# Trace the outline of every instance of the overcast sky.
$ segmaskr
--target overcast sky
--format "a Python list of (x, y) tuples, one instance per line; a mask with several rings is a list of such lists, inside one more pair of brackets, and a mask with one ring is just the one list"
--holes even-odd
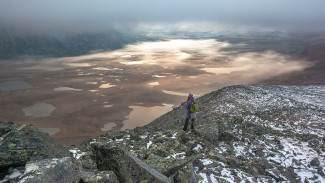
[(106, 29), (114, 25), (132, 25), (140, 23), (167, 23), (190, 22), (210, 22), (215, 24), (236, 26), (240, 27), (251, 26), (296, 30), (325, 30), (325, 0), (222, 0), (123, 0), (30, 0), (0, 0), (0, 27), (12, 28), (13, 27), (23, 30), (39, 30), (43, 31), (54, 30), (101, 30)]

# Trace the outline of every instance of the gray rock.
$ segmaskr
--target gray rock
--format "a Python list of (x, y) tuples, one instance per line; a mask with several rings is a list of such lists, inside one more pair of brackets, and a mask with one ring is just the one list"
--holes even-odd
[(15, 127), (17, 126), (17, 125), (11, 122), (6, 122), (0, 121), (0, 136), (1, 136), (6, 133), (10, 131)]
[(39, 160), (34, 161), (26, 163), (26, 169), (23, 175), (19, 177), (19, 182), (30, 183), (40, 182), (45, 183), (78, 183), (80, 180), (79, 169), (77, 165), (72, 161), (72, 158), (68, 157), (63, 157), (65, 158), (56, 159), (58, 158)]
[(226, 131), (222, 132), (222, 133), (218, 135), (218, 140), (221, 141), (239, 141), (239, 139), (240, 138), (236, 137), (234, 133), (230, 131)]
[(117, 178), (114, 172), (110, 171), (83, 171), (82, 173), (81, 171), (81, 176), (82, 182), (87, 183), (118, 183), (118, 182)]
[(93, 149), (93, 153), (99, 170), (104, 171), (114, 171), (118, 178), (119, 182), (139, 182), (143, 181), (154, 182), (171, 182), (167, 177), (156, 170), (152, 168), (142, 161), (124, 149), (120, 147), (112, 147), (95, 143), (96, 144), (92, 144)]
[(14, 125), (14, 128), (13, 128), (2, 136), (4, 139), (0, 141), (0, 170), (6, 170), (13, 167), (25, 166), (26, 162), (30, 160), (49, 158), (56, 157), (62, 157), (67, 156), (67, 150), (63, 146), (58, 144), (46, 133), (39, 130), (35, 128), (31, 125)]
[(320, 165), (319, 159), (317, 157), (313, 159), (310, 163), (311, 166), (319, 167)]

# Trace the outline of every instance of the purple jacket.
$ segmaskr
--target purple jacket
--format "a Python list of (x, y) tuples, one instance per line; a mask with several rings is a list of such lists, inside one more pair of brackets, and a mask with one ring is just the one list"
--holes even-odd
[(190, 110), (192, 102), (194, 102), (194, 98), (192, 94), (189, 94), (189, 99), (186, 104), (186, 108), (185, 106), (186, 110), (186, 118), (190, 118)]

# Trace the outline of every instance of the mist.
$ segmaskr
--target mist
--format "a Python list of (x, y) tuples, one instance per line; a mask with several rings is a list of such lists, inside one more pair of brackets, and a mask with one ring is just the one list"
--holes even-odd
[(325, 12), (323, 8), (325, 5), (325, 1), (321, 0), (303, 1), (305, 0), (289, 0), (285, 1), (267, 0), (262, 1), (258, 0), (230, 0), (226, 1), (204, 0), (199, 1), (185, 0), (174, 1), (170, 0), (159, 1), (141, 0), (132, 1), (130, 0), (119, 1), (103, 0), (82, 1), (78, 0), (58, 0), (54, 1), (48, 0), (30, 0), (26, 1), (12, 0), (4, 0), (0, 2), (0, 28), (25, 32), (34, 32), (75, 31), (79, 32), (86, 31), (103, 31), (115, 28), (123, 30), (132, 28), (139, 24), (153, 24), (160, 23), (165, 24), (184, 22), (208, 22), (219, 27), (243, 28), (252, 27), (269, 28), (281, 30), (310, 31), (325, 31)]

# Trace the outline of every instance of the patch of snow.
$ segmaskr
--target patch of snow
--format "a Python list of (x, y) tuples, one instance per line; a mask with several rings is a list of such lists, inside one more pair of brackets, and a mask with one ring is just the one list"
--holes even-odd
[(201, 183), (209, 183), (207, 175), (204, 173), (200, 173), (199, 175), (204, 179), (197, 182)]
[(203, 149), (202, 145), (198, 144), (197, 145), (197, 146), (192, 149), (193, 151), (198, 152), (202, 149)]
[(175, 159), (185, 159), (185, 154), (187, 153), (184, 152), (180, 152), (182, 153), (177, 153), (170, 155), (167, 157), (165, 158), (167, 159), (173, 157)]
[(171, 138), (172, 139), (176, 139), (177, 137), (177, 132), (175, 132)]
[(234, 144), (233, 142), (233, 146), (236, 154), (236, 158), (238, 156), (246, 156), (246, 154), (244, 150), (244, 147), (235, 142)]
[(27, 179), (32, 178), (34, 177), (30, 175), (23, 178), (23, 179), (18, 182), (19, 183), (24, 183)]
[(204, 164), (202, 165), (207, 165), (212, 163), (214, 162), (210, 159), (201, 159), (200, 161)]
[(89, 143), (90, 145), (96, 143), (97, 140), (95, 139), (91, 139), (93, 140)]
[(221, 154), (226, 151), (227, 151), (227, 148), (221, 145), (224, 145), (223, 141), (222, 143), (219, 143), (219, 147), (214, 148), (219, 151), (220, 155)]
[(213, 183), (218, 183), (218, 180), (216, 179), (214, 174), (210, 174), (210, 178)]
[[(320, 156), (315, 150), (309, 147), (307, 142), (302, 143), (294, 139), (290, 138), (284, 138), (280, 139), (281, 143), (284, 147), (283, 150), (279, 150), (279, 153), (272, 157), (267, 157), (267, 159), (276, 162), (282, 166), (287, 167), (292, 167), (294, 168), (294, 172), (299, 176), (302, 182), (306, 179), (308, 179), (314, 177), (315, 173), (316, 172), (317, 172), (316, 168), (309, 165), (310, 161), (315, 158), (319, 158), (318, 159), (320, 163), (320, 167), (324, 167), (325, 165), (325, 157)], [(325, 178), (321, 177), (323, 176), (317, 176), (320, 178), (318, 178), (321, 182), (325, 182)], [(325, 174), (324, 170), (323, 171)]]
[(147, 135), (141, 135), (140, 138), (144, 139), (148, 137)]
[(37, 165), (33, 164), (27, 164), (26, 167), (24, 174), (36, 171), (39, 167)]
[(116, 142), (120, 142), (124, 140), (123, 138), (121, 139), (115, 139)]
[(74, 150), (69, 150), (72, 154), (73, 152), (73, 157), (77, 159), (79, 159), (83, 156), (86, 155), (86, 152), (81, 152), (80, 150), (76, 149)]
[(20, 170), (14, 169), (13, 173), (8, 177), (11, 179), (13, 179), (18, 177), (23, 174), (19, 171)]
[(0, 137), (0, 141), (4, 140), (4, 138), (2, 137)]
[(149, 149), (149, 148), (152, 143), (152, 141), (149, 141), (147, 144), (147, 149)]
[[(295, 173), (300, 177), (300, 181), (302, 182), (306, 182), (304, 181), (307, 180), (310, 182), (312, 180), (314, 182), (325, 182), (325, 178), (324, 178), (320, 175), (316, 173), (311, 172), (307, 170), (301, 169), (295, 169)], [(317, 175), (317, 179), (314, 179), (315, 175)], [(308, 180), (309, 179), (311, 180)]]

